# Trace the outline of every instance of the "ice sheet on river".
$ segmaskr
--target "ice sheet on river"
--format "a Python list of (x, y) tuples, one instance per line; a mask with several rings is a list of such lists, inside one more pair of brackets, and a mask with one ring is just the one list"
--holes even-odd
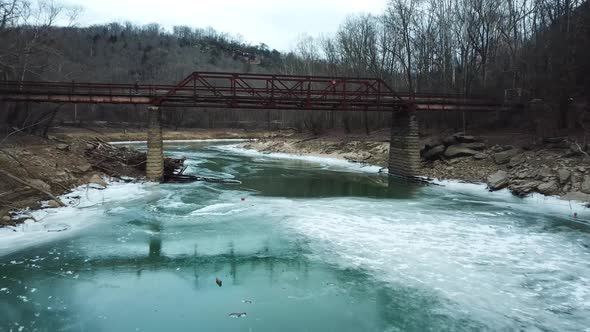
[(139, 196), (146, 194), (145, 185), (139, 184), (131, 184), (112, 182), (107, 188), (103, 190), (87, 186), (82, 186), (65, 195), (59, 197), (68, 205), (62, 208), (37, 210), (29, 213), (23, 212), (22, 217), (33, 217), (37, 222), (30, 219), (23, 224), (14, 227), (0, 228), (0, 257), (28, 247), (56, 240), (71, 235), (75, 232), (100, 222), (102, 217), (106, 213), (105, 208), (109, 203), (131, 201)]

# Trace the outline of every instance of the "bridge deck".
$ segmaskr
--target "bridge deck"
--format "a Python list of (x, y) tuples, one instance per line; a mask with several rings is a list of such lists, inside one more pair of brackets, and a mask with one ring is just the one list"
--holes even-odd
[(411, 107), (419, 111), (489, 111), (506, 110), (511, 106), (488, 98), (466, 98), (456, 95), (434, 94), (399, 94), (394, 91), (383, 81), (378, 79), (276, 75), (220, 73), (207, 73), (195, 72), (176, 85), (115, 84), (103, 83), (59, 82), (32, 82), (0, 81), (0, 100), (8, 101), (65, 103), (118, 104), (136, 104), (178, 107), (195, 107), (218, 108), (304, 110), (347, 111), (392, 111)]

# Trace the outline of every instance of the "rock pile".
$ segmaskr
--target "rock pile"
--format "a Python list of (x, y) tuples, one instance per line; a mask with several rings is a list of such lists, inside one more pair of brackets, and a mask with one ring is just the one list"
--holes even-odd
[(590, 202), (590, 166), (584, 166), (590, 159), (585, 151), (578, 144), (570, 142), (565, 139), (551, 139), (535, 149), (496, 145), (489, 147), (479, 139), (460, 133), (443, 138), (431, 138), (423, 142), (421, 154), (423, 159), (434, 173), (435, 177), (454, 178), (470, 178), (474, 181), (485, 172), (487, 174), (478, 179), (487, 183), (489, 189), (493, 191), (508, 188), (516, 195), (523, 197), (535, 192), (551, 196), (560, 195), (566, 198)]
[(473, 136), (469, 136), (462, 133), (457, 133), (445, 138), (431, 138), (423, 143), (421, 153), (424, 160), (431, 161), (441, 159), (451, 159), (461, 157), (472, 157), (478, 155), (481, 159), (481, 151), (486, 150), (486, 144), (481, 142)]

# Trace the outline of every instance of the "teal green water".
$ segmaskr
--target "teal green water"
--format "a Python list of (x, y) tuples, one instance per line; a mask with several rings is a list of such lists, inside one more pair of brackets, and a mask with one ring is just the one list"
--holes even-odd
[[(112, 197), (64, 216), (93, 225), (63, 236), (57, 240), (0, 257), (0, 331), (590, 331), (590, 236), (586, 229), (571, 223), (566, 206), (549, 207), (552, 201), (527, 202), (505, 195), (495, 195), (412, 184), (355, 168), (245, 153), (207, 143), (168, 145), (169, 154), (188, 157), (189, 172), (200, 175), (233, 178), (243, 181), (243, 185), (207, 184), (128, 185), (136, 194), (122, 198)], [(229, 314), (246, 312), (246, 317), (234, 318)], [(215, 282), (217, 277), (224, 282), (221, 288)], [(104, 195), (118, 195), (106, 189)]]

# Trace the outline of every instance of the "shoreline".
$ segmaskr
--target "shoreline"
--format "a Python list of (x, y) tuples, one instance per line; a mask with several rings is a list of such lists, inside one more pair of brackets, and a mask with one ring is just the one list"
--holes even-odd
[[(456, 179), (439, 179), (423, 178), (426, 184), (435, 185), (443, 187), (447, 190), (487, 199), (492, 198), (496, 199), (509, 205), (508, 208), (519, 208), (528, 209), (532, 212), (537, 209), (535, 205), (543, 204), (547, 211), (557, 218), (567, 219), (567, 221), (581, 226), (590, 227), (590, 210), (584, 201), (569, 200), (556, 196), (548, 196), (538, 193), (534, 193), (526, 197), (517, 197), (507, 188), (495, 191), (490, 191), (484, 182), (475, 183)], [(343, 157), (337, 158), (333, 155), (295, 154), (290, 154), (278, 152), (266, 152), (244, 147), (248, 143), (227, 146), (224, 150), (250, 155), (264, 156), (270, 158), (302, 160), (312, 162), (324, 163), (337, 166), (344, 166), (348, 169), (357, 171), (383, 175), (388, 176), (379, 165), (363, 165), (347, 160)], [(576, 218), (572, 213), (577, 213)]]
[[(4, 154), (0, 154), (0, 168), (11, 172), (15, 167), (25, 171), (18, 174), (42, 183), (57, 197), (80, 185), (91, 183), (91, 176), (112, 175), (99, 165), (93, 165), (83, 145), (91, 138), (120, 149), (122, 145), (145, 144), (146, 133), (139, 131), (124, 131), (106, 128), (102, 132), (77, 128), (55, 128), (47, 140), (36, 137), (25, 136), (22, 142), (17, 138), (1, 147), (2, 152), (12, 149), (9, 158), (2, 159)], [(517, 195), (526, 196), (538, 190), (535, 186), (541, 186), (545, 183), (555, 183), (561, 180), (556, 172), (560, 166), (568, 165), (570, 182), (579, 181), (575, 189), (570, 183), (561, 188), (549, 188), (548, 192), (540, 192), (546, 196), (557, 196), (569, 201), (590, 202), (590, 194), (581, 194), (580, 183), (585, 177), (590, 182), (590, 167), (584, 167), (585, 163), (567, 160), (559, 165), (544, 165), (559, 158), (559, 152), (541, 149), (528, 151), (515, 147), (528, 157), (518, 156), (501, 165), (494, 163), (493, 151), (502, 151), (502, 146), (490, 143), (485, 151), (484, 158), (469, 157), (449, 158), (439, 157), (423, 161), (419, 177), (433, 181), (448, 180), (465, 183), (486, 184), (491, 188), (500, 190), (507, 187)], [(389, 156), (389, 131), (385, 130), (374, 132), (370, 136), (333, 132), (318, 136), (288, 131), (200, 130), (169, 131), (164, 136), (164, 143), (211, 142), (240, 142), (242, 147), (264, 153), (281, 153), (320, 158), (330, 158), (360, 165), (378, 167), (382, 172), (387, 168)], [(530, 154), (539, 161), (528, 168), (546, 168), (536, 179), (521, 179), (528, 176), (518, 169), (524, 160), (514, 161), (519, 158), (531, 160)], [(496, 188), (491, 187), (489, 177), (502, 169), (513, 181), (504, 183)], [(17, 204), (9, 210), (36, 205), (31, 198), (39, 197), (39, 193), (24, 190), (21, 200), (28, 204)], [(118, 169), (115, 175), (137, 178), (141, 178), (140, 173)], [(423, 150), (436, 145), (431, 136), (421, 143)], [(7, 209), (0, 206), (0, 225), (6, 221)], [(7, 190), (0, 185), (0, 199), (4, 202)], [(53, 170), (42, 166), (47, 163), (56, 165)], [(7, 191), (23, 191), (16, 186)], [(61, 183), (48, 182), (60, 177)], [(37, 166), (31, 170), (30, 164)], [(532, 186), (526, 183), (533, 180)], [(583, 169), (579, 174), (576, 169)], [(481, 144), (473, 143), (468, 146)]]
[[(28, 247), (56, 240), (62, 237), (71, 235), (95, 224), (94, 222), (84, 223), (87, 219), (103, 212), (100, 207), (106, 202), (117, 201), (124, 197), (131, 197), (144, 193), (150, 184), (137, 179), (130, 183), (106, 179), (107, 186), (81, 185), (58, 197), (67, 204), (63, 207), (55, 208), (44, 206), (38, 209), (31, 209), (21, 210), (20, 214), (26, 217), (26, 221), (19, 225), (0, 228), (0, 256), (5, 256)], [(535, 211), (538, 205), (542, 204), (547, 208), (547, 212), (558, 218), (566, 218), (569, 222), (586, 226), (590, 226), (590, 216), (588, 208), (581, 202), (575, 202), (564, 200), (554, 196), (545, 196), (537, 193), (525, 198), (516, 197), (510, 193), (508, 189), (492, 192), (486, 189), (485, 183), (470, 183), (451, 179), (443, 180), (427, 179), (429, 183), (442, 186), (445, 190), (457, 192), (482, 198), (494, 197), (497, 203), (506, 204), (507, 209), (511, 207)], [(265, 156), (271, 158), (302, 160), (310, 162), (321, 163), (345, 168), (349, 170), (367, 173), (387, 175), (379, 165), (363, 164), (350, 161), (337, 152), (329, 155), (295, 154), (264, 152), (243, 147), (256, 142), (249, 141), (231, 145), (220, 146), (221, 150), (247, 155)], [(63, 217), (68, 215), (75, 216), (81, 209), (90, 209), (92, 214), (81, 220), (74, 218), (63, 221)], [(221, 142), (215, 140), (192, 140), (192, 142)], [(572, 217), (572, 212), (579, 213), (577, 218)], [(191, 142), (191, 140), (185, 140), (177, 142)], [(48, 203), (45, 199), (40, 203)]]
[[(17, 225), (23, 222), (13, 211), (33, 210), (42, 208), (44, 204), (51, 208), (60, 207), (61, 203), (59, 197), (81, 186), (92, 184), (105, 186), (103, 176), (125, 179), (141, 179), (145, 172), (141, 170), (141, 155), (145, 161), (145, 153), (139, 152), (132, 148), (128, 149), (120, 143), (113, 145), (106, 141), (130, 143), (146, 140), (148, 134), (140, 130), (122, 130), (101, 127), (101, 130), (66, 127), (56, 127), (51, 130), (47, 138), (23, 134), (15, 135), (4, 141), (0, 149), (0, 170), (11, 175), (12, 179), (0, 183), (0, 227)], [(265, 131), (221, 130), (195, 130), (167, 131), (164, 137), (167, 141), (211, 140), (234, 142), (271, 136), (280, 134)]]
[[(107, 187), (84, 185), (74, 188), (69, 192), (57, 197), (64, 201), (65, 206), (55, 208), (47, 206), (35, 209), (28, 208), (15, 212), (24, 218), (25, 222), (12, 226), (7, 226), (0, 228), (0, 257), (14, 253), (32, 246), (43, 244), (73, 235), (80, 231), (97, 224), (105, 212), (100, 208), (106, 203), (128, 199), (132, 199), (137, 195), (145, 194), (145, 183), (136, 182), (132, 183), (111, 180), (107, 182)], [(83, 209), (85, 213), (84, 217), (80, 219), (80, 213)], [(89, 222), (92, 218), (95, 222)], [(46, 203), (46, 200), (39, 203)]]
[[(366, 151), (361, 150), (367, 146), (355, 142), (351, 144), (361, 145), (359, 149), (339, 148), (342, 143), (328, 139), (324, 140), (320, 137), (312, 139), (300, 139), (276, 137), (242, 144), (241, 148), (258, 152), (262, 154), (280, 153), (308, 157), (330, 158), (373, 167), (377, 167), (382, 171), (387, 170), (388, 150), (386, 142), (372, 141), (373, 147)], [(444, 162), (451, 168), (455, 165), (467, 170), (467, 174), (449, 173), (435, 169), (443, 163), (429, 163), (423, 161), (420, 178), (432, 183), (452, 182), (477, 185), (487, 192), (504, 191), (523, 198), (530, 196), (552, 197), (568, 202), (574, 202), (583, 206), (588, 204), (590, 195), (574, 195), (570, 193), (549, 195), (539, 192), (530, 191), (523, 195), (507, 185), (492, 191), (489, 181), (485, 180), (503, 168), (501, 167), (493, 167), (489, 161), (480, 169), (481, 162), (470, 158), (461, 158)], [(471, 175), (477, 172), (484, 173), (483, 177), (475, 178)], [(549, 178), (544, 180), (549, 183)], [(325, 153), (326, 149), (329, 153)]]

